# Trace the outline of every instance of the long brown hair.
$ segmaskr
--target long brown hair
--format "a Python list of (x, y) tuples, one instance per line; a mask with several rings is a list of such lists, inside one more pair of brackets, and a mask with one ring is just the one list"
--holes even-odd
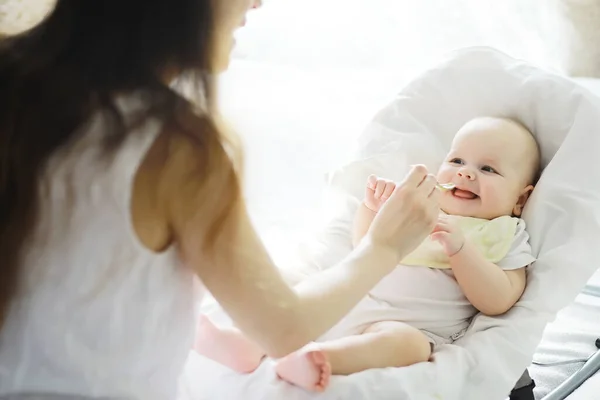
[[(114, 93), (143, 92), (148, 103), (146, 117), (160, 118), (166, 123), (175, 124), (198, 143), (199, 158), (207, 160), (205, 164), (211, 176), (206, 185), (223, 185), (211, 191), (219, 197), (218, 210), (208, 210), (206, 214), (212, 238), (224, 219), (231, 215), (239, 196), (238, 179), (215, 117), (215, 84), (211, 73), (216, 49), (214, 0), (57, 0), (54, 10), (37, 26), (26, 32), (0, 40), (0, 328), (18, 291), (24, 246), (36, 226), (40, 197), (38, 191), (40, 178), (49, 159), (61, 148), (85, 132), (84, 126), (94, 114), (101, 112), (111, 119), (113, 128), (106, 132), (105, 152), (108, 156), (132, 131), (114, 103)], [(202, 117), (192, 110), (191, 104), (164, 83), (161, 74), (172, 68), (194, 79), (200, 99)], [(189, 124), (190, 116), (201, 120), (202, 124)], [(193, 129), (208, 124), (210, 129)]]

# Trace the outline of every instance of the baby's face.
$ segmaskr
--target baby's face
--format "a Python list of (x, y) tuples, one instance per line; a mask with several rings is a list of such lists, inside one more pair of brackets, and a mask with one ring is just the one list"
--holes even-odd
[(493, 118), (480, 118), (467, 123), (457, 134), (453, 142), (452, 147), (438, 173), (437, 178), (440, 183), (455, 183), (456, 190), (444, 192), (440, 197), (440, 208), (448, 214), (491, 219), (506, 215), (520, 216), (524, 205), (533, 188), (531, 184), (532, 177), (537, 168), (538, 150), (534, 140), (529, 132), (509, 121)]

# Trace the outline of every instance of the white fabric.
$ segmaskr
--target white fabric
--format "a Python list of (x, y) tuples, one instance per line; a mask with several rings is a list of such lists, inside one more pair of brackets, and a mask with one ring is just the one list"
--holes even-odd
[(477, 316), (466, 335), (453, 345), (440, 346), (434, 362), (398, 369), (371, 370), (347, 377), (335, 377), (327, 392), (317, 396), (277, 381), (270, 363), (265, 363), (250, 377), (233, 374), (209, 361), (192, 356), (184, 380), (184, 393), (194, 399), (202, 398), (289, 399), (413, 399), (426, 400), (433, 399), (458, 400), (503, 399), (531, 360), (544, 328), (560, 309), (572, 301), (596, 268), (600, 255), (600, 188), (592, 183), (600, 181), (600, 167), (596, 156), (600, 145), (600, 104), (597, 98), (568, 79), (548, 73), (489, 49), (475, 48), (452, 54), (445, 62), (422, 75), (406, 87), (390, 106), (381, 111), (367, 128), (360, 141), (359, 160), (331, 176), (332, 200), (328, 208), (331, 221), (318, 241), (307, 247), (310, 251), (306, 258), (314, 269), (326, 268), (345, 256), (351, 248), (349, 233), (352, 217), (367, 175), (373, 172), (400, 180), (411, 163), (424, 162), (435, 169), (457, 129), (466, 121), (478, 115), (505, 115), (517, 117), (535, 133), (540, 144), (545, 171), (524, 213), (536, 262), (529, 270), (527, 289), (519, 303), (505, 315), (497, 317)]
[[(39, 222), (33, 238), (26, 246), (24, 268), (25, 287), (13, 306), (0, 336), (0, 395), (35, 392), (72, 394), (80, 396), (147, 399), (173, 398), (177, 390), (177, 378), (184, 364), (193, 339), (194, 322), (192, 274), (179, 265), (173, 248), (158, 255), (148, 251), (139, 242), (130, 221), (130, 203), (133, 178), (141, 160), (160, 129), (160, 124), (150, 120), (131, 134), (111, 158), (101, 157), (101, 139), (107, 128), (103, 117), (98, 117), (81, 139), (52, 159), (41, 185), (43, 195)], [(138, 106), (134, 99), (125, 99), (121, 104), (126, 116)]]
[[(477, 313), (460, 288), (451, 270), (400, 265), (371, 290), (369, 295), (364, 299), (341, 321), (322, 337), (318, 341), (329, 340), (360, 333), (370, 324), (381, 321), (398, 321), (403, 322), (441, 338), (447, 343), (460, 337), (469, 324), (469, 320)], [(511, 270), (528, 266), (536, 259), (532, 256), (524, 221), (519, 220), (511, 249), (501, 263), (503, 269)]]
[(513, 243), (509, 251), (505, 257), (496, 264), (504, 270), (510, 270), (517, 269), (524, 265), (528, 265), (534, 262), (535, 258), (531, 252), (531, 247), (529, 243), (529, 235), (526, 229), (526, 224), (524, 220), (519, 219)]

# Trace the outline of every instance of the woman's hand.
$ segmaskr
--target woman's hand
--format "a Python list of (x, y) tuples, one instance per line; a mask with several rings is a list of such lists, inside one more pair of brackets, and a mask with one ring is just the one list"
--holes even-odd
[(426, 167), (422, 165), (415, 165), (406, 177), (394, 190), (381, 207), (370, 228), (365, 238), (375, 245), (390, 249), (397, 253), (399, 258), (414, 250), (433, 230), (439, 214), (438, 195), (436, 188), (436, 178), (428, 172)]

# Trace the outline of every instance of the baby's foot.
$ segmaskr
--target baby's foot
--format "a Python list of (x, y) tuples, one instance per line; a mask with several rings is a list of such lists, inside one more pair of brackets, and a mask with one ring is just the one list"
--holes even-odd
[(276, 373), (282, 379), (290, 383), (303, 388), (307, 390), (321, 392), (325, 390), (329, 383), (331, 374), (331, 366), (324, 351), (318, 350), (308, 350), (302, 349), (287, 356), (279, 361), (276, 366)]
[(206, 316), (202, 315), (199, 319), (194, 350), (204, 356), (241, 373), (249, 373), (254, 371), (260, 364), (265, 355), (263, 350), (244, 336), (240, 331), (233, 329), (221, 329), (214, 325)]

